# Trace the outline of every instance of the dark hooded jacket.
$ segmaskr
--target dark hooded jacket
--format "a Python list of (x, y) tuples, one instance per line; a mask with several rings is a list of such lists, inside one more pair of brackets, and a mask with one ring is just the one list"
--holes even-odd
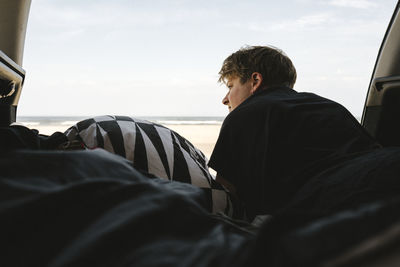
[(338, 103), (311, 93), (300, 93), (290, 88), (284, 87), (275, 87), (255, 93), (247, 99), (228, 115), (224, 121), (215, 147), (210, 159), (209, 166), (225, 179), (236, 187), (239, 197), (244, 203), (249, 219), (259, 214), (274, 214), (289, 202), (295, 193), (312, 177), (323, 170), (348, 159), (380, 147), (351, 114), (348, 110)]

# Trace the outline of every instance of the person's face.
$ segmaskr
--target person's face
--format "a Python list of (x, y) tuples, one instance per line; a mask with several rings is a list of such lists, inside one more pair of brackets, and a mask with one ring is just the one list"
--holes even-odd
[(251, 79), (248, 81), (242, 84), (239, 77), (232, 77), (228, 79), (227, 80), (226, 84), (228, 88), (228, 92), (222, 101), (223, 104), (228, 106), (229, 112), (233, 111), (239, 105), (250, 96), (251, 96), (253, 92), (253, 88)]

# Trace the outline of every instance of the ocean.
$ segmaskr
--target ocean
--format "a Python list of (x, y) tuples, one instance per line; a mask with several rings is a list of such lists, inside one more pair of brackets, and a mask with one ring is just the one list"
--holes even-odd
[[(30, 128), (51, 126), (56, 127), (68, 128), (69, 127), (84, 119), (90, 118), (89, 116), (85, 117), (81, 116), (18, 116), (16, 122)], [(144, 117), (137, 116), (137, 118), (148, 120), (159, 124), (178, 125), (218, 125), (222, 124), (224, 117), (211, 117), (189, 116), (147, 116), (149, 117), (143, 116)]]
[[(219, 133), (224, 117), (220, 117), (184, 116), (136, 116), (134, 117), (147, 120), (164, 125), (175, 131), (188, 140), (204, 153), (208, 157), (210, 157)], [(90, 118), (93, 116), (17, 116), (17, 120), (16, 123), (38, 131), (41, 135), (51, 135), (57, 132), (65, 132), (70, 127), (82, 120)]]

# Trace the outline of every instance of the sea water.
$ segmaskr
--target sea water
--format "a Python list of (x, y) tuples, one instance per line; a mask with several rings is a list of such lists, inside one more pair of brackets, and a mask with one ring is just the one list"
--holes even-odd
[[(91, 117), (77, 116), (18, 116), (16, 122), (30, 128), (51, 126), (57, 128), (67, 128), (73, 125), (82, 120), (90, 118)], [(137, 118), (148, 120), (158, 124), (169, 125), (220, 125), (225, 117), (217, 117), (185, 116), (137, 116)]]

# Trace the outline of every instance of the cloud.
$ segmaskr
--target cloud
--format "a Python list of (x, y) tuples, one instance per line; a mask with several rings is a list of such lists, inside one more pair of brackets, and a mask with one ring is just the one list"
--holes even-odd
[[(265, 23), (252, 22), (247, 24), (247, 29), (252, 31), (259, 32), (282, 31), (282, 30), (287, 31), (291, 31), (296, 32), (300, 30), (318, 28), (332, 22), (335, 20), (334, 16), (329, 13), (320, 13), (318, 14), (309, 15), (305, 16), (302, 16), (296, 19), (288, 20), (272, 23), (271, 22)], [(235, 26), (244, 27), (238, 24)]]
[(221, 15), (218, 10), (210, 10), (205, 7), (193, 9), (189, 6), (178, 6), (162, 8), (151, 5), (146, 5), (137, 7), (128, 5), (118, 2), (114, 3), (108, 1), (96, 3), (84, 2), (78, 5), (66, 5), (61, 8), (55, 3), (50, 2), (49, 4), (41, 6), (33, 6), (30, 18), (43, 24), (48, 24), (51, 20), (51, 25), (56, 28), (64, 27), (65, 28), (70, 28), (75, 25), (79, 27), (112, 27), (112, 25), (127, 25), (127, 27), (137, 26), (141, 27), (146, 26), (158, 26), (173, 23), (177, 24), (182, 23), (203, 22), (205, 17), (209, 19), (218, 19)]
[(319, 15), (304, 16), (299, 18), (295, 20), (291, 20), (271, 25), (269, 28), (271, 30), (275, 30), (294, 29), (298, 29), (311, 26), (317, 26), (322, 24), (326, 22), (328, 18), (329, 17), (325, 14), (317, 14)]
[(293, 38), (297, 38), (301, 34), (311, 34), (310, 37), (312, 40), (316, 36), (320, 36), (320, 38), (338, 38), (344, 40), (350, 38), (353, 40), (355, 36), (364, 37), (368, 37), (368, 39), (381, 38), (387, 25), (387, 21), (377, 18), (365, 18), (357, 16), (351, 17), (339, 13), (331, 12), (326, 12), (322, 13), (317, 13), (305, 16), (301, 16), (297, 18), (283, 20), (263, 22), (256, 21), (245, 24), (241, 24), (231, 25), (241, 29), (245, 29), (253, 32), (264, 33), (271, 33), (282, 34), (283, 32), (288, 33), (294, 33)]
[(320, 14), (305, 16), (299, 18), (295, 23), (301, 27), (312, 26), (320, 25), (330, 21), (332, 18), (333, 17), (329, 14), (323, 13), (325, 14)]
[(379, 6), (377, 4), (368, 0), (332, 0), (327, 4), (334, 6), (343, 7), (347, 7), (363, 9), (371, 8)]

